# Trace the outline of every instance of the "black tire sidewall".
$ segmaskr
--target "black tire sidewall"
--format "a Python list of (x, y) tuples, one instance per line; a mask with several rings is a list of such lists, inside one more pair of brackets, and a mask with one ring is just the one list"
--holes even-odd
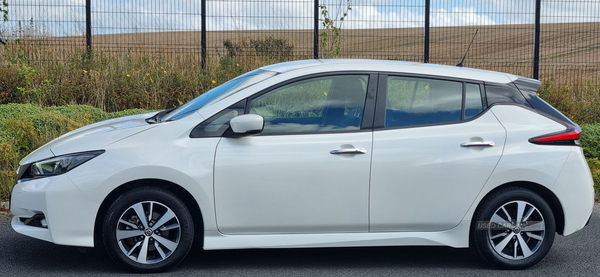
[[(511, 187), (495, 192), (484, 200), (474, 215), (471, 230), (472, 234), (471, 239), (472, 244), (477, 252), (488, 262), (498, 267), (505, 269), (522, 269), (530, 267), (534, 265), (544, 258), (549, 251), (553, 243), (556, 230), (555, 219), (551, 208), (541, 196), (530, 190), (516, 187)], [(476, 225), (478, 221), (487, 222), (498, 209), (505, 204), (517, 200), (525, 201), (535, 206), (542, 215), (545, 223), (545, 237), (539, 249), (529, 257), (518, 260), (513, 260), (507, 259), (499, 255), (493, 248), (489, 241), (489, 235), (487, 229), (483, 230), (476, 229)]]
[[(155, 187), (141, 187), (126, 192), (117, 198), (110, 207), (105, 218), (102, 230), (102, 236), (104, 245), (108, 253), (114, 261), (131, 271), (144, 273), (157, 272), (161, 272), (169, 269), (181, 262), (190, 250), (194, 237), (194, 226), (192, 218), (188, 209), (178, 197), (172, 193), (164, 189)], [(132, 260), (123, 254), (117, 243), (116, 236), (116, 228), (119, 220), (124, 211), (134, 204), (146, 201), (155, 201), (167, 206), (173, 211), (178, 218), (181, 230), (181, 235), (179, 243), (176, 250), (167, 258), (160, 262), (152, 264), (141, 264)]]

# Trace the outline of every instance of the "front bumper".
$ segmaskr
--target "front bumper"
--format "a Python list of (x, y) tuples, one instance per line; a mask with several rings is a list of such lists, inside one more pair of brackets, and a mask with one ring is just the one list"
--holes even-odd
[[(87, 198), (69, 178), (66, 174), (57, 176), (31, 180), (17, 183), (12, 191), (11, 200), (11, 212), (14, 216), (11, 225), (16, 232), (39, 239), (63, 245), (93, 247), (95, 216), (99, 208), (99, 204)], [(38, 218), (44, 216), (46, 227), (35, 224), (30, 224), (32, 218)]]

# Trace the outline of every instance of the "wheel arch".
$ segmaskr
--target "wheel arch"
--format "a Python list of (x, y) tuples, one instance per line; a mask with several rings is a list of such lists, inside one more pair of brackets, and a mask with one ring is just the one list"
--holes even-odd
[[(513, 182), (506, 183), (495, 188), (487, 193), (486, 194), (479, 203), (477, 209), (480, 209), (479, 205), (486, 199), (495, 192), (504, 188), (509, 187), (518, 187), (528, 189), (536, 193), (542, 197), (548, 204), (551, 208), (555, 218), (556, 226), (556, 232), (562, 235), (564, 230), (565, 220), (563, 208), (559, 200), (553, 192), (546, 187), (537, 183), (526, 181), (515, 181)], [(476, 212), (472, 215), (475, 216)]]
[(111, 191), (104, 199), (96, 215), (94, 227), (94, 245), (102, 245), (102, 225), (109, 208), (117, 197), (127, 191), (140, 187), (158, 187), (169, 190), (182, 200), (185, 205), (189, 210), (192, 216), (194, 224), (195, 239), (202, 238), (201, 243), (203, 246), (203, 218), (201, 210), (195, 198), (184, 188), (172, 182), (159, 179), (138, 179), (122, 184)]

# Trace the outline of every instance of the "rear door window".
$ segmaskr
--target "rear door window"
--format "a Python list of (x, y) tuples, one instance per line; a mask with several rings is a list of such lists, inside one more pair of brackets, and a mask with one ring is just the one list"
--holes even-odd
[(409, 77), (397, 77), (389, 76), (387, 83), (387, 95), (386, 104), (385, 127), (392, 127), (428, 124), (457, 121), (461, 120), (462, 96), (462, 83), (449, 81)]
[(443, 80), (415, 77), (388, 76), (386, 85), (385, 114), (385, 127), (397, 127), (419, 125), (438, 124), (452, 122), (456, 122), (473, 117), (479, 114), (483, 111), (483, 106), (480, 85), (458, 81)]

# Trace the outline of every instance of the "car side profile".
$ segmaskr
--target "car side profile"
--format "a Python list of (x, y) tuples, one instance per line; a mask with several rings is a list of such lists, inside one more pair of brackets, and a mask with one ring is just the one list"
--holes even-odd
[(204, 249), (283, 248), (430, 245), (473, 248), (486, 260), (499, 268), (522, 269), (538, 263), (550, 250), (556, 233), (567, 236), (585, 227), (591, 215), (594, 201), (593, 181), (579, 142), (580, 127), (535, 95), (541, 82), (509, 74), (458, 67), (393, 61), (361, 60), (306, 60), (269, 65), (238, 77), (175, 109), (103, 121), (72, 131), (35, 150), (20, 162), (17, 181), (11, 196), (12, 228), (21, 234), (62, 245), (86, 247), (104, 246), (115, 262), (136, 273), (164, 271), (181, 262), (197, 239)]

